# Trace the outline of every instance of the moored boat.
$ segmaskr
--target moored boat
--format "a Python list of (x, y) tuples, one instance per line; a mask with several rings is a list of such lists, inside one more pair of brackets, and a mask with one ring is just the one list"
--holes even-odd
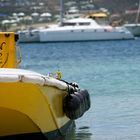
[(140, 36), (140, 24), (138, 23), (135, 23), (131, 24), (124, 24), (124, 27), (128, 29), (134, 36)]
[(130, 23), (124, 24), (124, 27), (128, 29), (133, 35), (137, 37), (138, 36), (140, 36), (140, 25), (139, 21), (140, 7), (140, 0), (139, 1), (138, 8), (136, 18), (134, 23)]
[(46, 140), (44, 139), (51, 140), (58, 139), (67, 135), (73, 129), (74, 125), (74, 120), (82, 116), (90, 107), (90, 100), (89, 93), (85, 90), (81, 90), (76, 83), (70, 83), (60, 79), (44, 75), (31, 71), (18, 68), (17, 61), (15, 45), (15, 39), (17, 38), (14, 33), (0, 33), (1, 40), (0, 41), (0, 74), (0, 90), (1, 88), (0, 97), (0, 115), (1, 113), (0, 122), (0, 139), (18, 139), (23, 140), (21, 139)]
[(130, 39), (134, 39), (134, 37), (131, 33), (130, 31), (123, 27), (113, 27), (108, 25), (104, 25), (104, 26), (98, 24), (95, 20), (87, 18), (73, 18), (69, 20), (66, 20), (64, 19), (63, 0), (60, 0), (60, 27), (59, 25), (54, 28), (41, 29), (39, 32), (40, 40), (40, 42), (58, 42), (65, 41), (63, 42), (76, 41), (93, 41), (112, 40), (119, 40)]
[(22, 30), (17, 32), (19, 35), (19, 42), (23, 43), (27, 43), (38, 42), (40, 41), (39, 33), (39, 29), (28, 29), (26, 30)]
[[(134, 35), (126, 28), (122, 26), (118, 27), (113, 27), (109, 25), (102, 25), (97, 23), (96, 20), (87, 18), (82, 18), (81, 19), (80, 14), (78, 18), (74, 18), (74, 17), (71, 19), (65, 20), (64, 15), (63, 0), (60, 0), (60, 23), (56, 23), (56, 26), (51, 26), (47, 28), (37, 29), (37, 32), (33, 33), (35, 38), (36, 35), (39, 38), (36, 40), (33, 39), (33, 36), (31, 36), (29, 31), (27, 31), (28, 35), (27, 39), (25, 33), (21, 32), (18, 33), (22, 34), (20, 36), (20, 42), (60, 42), (79, 41), (91, 41), (118, 40), (123, 40), (134, 39)], [(100, 16), (106, 16), (104, 15), (97, 15)], [(23, 37), (22, 35), (23, 33)]]
[(114, 27), (107, 25), (99, 25), (95, 20), (87, 18), (74, 18), (76, 19), (64, 20), (63, 19), (62, 25), (51, 28), (51, 27), (46, 29), (42, 29), (39, 31), (40, 37), (40, 42), (52, 42), (69, 41), (92, 41), (111, 40), (115, 40), (134, 39), (134, 37), (131, 33), (130, 31), (123, 27)]

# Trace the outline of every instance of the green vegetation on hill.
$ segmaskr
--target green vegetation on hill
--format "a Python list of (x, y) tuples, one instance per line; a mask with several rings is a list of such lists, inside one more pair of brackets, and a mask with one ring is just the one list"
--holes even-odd
[[(0, 9), (0, 14), (7, 14), (9, 15), (15, 12), (17, 13), (20, 12), (24, 12), (28, 14), (32, 12), (41, 12), (48, 11), (52, 13), (54, 13), (58, 12), (59, 8), (59, 0), (0, 0), (0, 5), (1, 11)], [(78, 4), (82, 4), (82, 2), (89, 2), (90, 5), (94, 4), (95, 5), (99, 7), (103, 7), (108, 9), (111, 13), (123, 13), (126, 11), (124, 10), (133, 9), (137, 9), (139, 1), (140, 0), (63, 0), (64, 3), (73, 2), (74, 4), (74, 1), (77, 5), (78, 7)], [(84, 6), (86, 6), (85, 4)]]
[(121, 13), (124, 13), (126, 9), (127, 10), (130, 9), (128, 10), (133, 10), (138, 8), (139, 0), (94, 0), (100, 7), (104, 7), (108, 9), (110, 9), (108, 10), (112, 13), (119, 13), (117, 12)]
[[(60, 0), (0, 0), (0, 28), (2, 31), (3, 25), (5, 29), (12, 25), (6, 24), (5, 26), (5, 22), (2, 21), (4, 20), (8, 20), (12, 21), (12, 23), (15, 27), (17, 23), (19, 26), (40, 23), (44, 23), (51, 22), (55, 21), (59, 19), (60, 7)], [(110, 12), (110, 18), (112, 15), (116, 15), (120, 18), (117, 18), (122, 22), (120, 23), (129, 22), (134, 22), (136, 17), (136, 13), (138, 8), (139, 2), (139, 0), (63, 0), (64, 7), (63, 12), (66, 13), (71, 10), (72, 11), (77, 10), (82, 13), (89, 13), (96, 11), (100, 9), (104, 9)], [(41, 16), (44, 12), (51, 15), (46, 17)], [(15, 21), (16, 23), (15, 25), (14, 23)]]

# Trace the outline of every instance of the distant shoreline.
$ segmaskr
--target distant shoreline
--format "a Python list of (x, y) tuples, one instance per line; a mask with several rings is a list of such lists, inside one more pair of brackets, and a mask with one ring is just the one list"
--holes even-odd
[(57, 22), (53, 22), (51, 23), (41, 23), (26, 25), (25, 25), (12, 26), (8, 29), (7, 30), (9, 31), (16, 32), (20, 30), (32, 29), (41, 28), (47, 28), (49, 25), (54, 24)]

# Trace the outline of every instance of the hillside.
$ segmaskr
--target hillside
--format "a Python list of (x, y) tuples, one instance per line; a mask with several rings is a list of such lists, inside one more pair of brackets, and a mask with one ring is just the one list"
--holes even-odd
[[(10, 24), (5, 25), (3, 21), (4, 20), (8, 20), (16, 22), (16, 24), (12, 23), (15, 26), (19, 26), (35, 24), (49, 23), (60, 20), (59, 19), (60, 9), (60, 0), (0, 0), (0, 9), (1, 7), (0, 14), (0, 29), (2, 29), (9, 28)], [(136, 18), (136, 14), (138, 7), (139, 0), (63, 0), (64, 9), (64, 13), (66, 13), (71, 9), (78, 10), (83, 13), (90, 12), (103, 8), (108, 10), (110, 14), (110, 17), (113, 15), (118, 15), (119, 17), (118, 22), (119, 20), (119, 24), (123, 24), (125, 22), (134, 22)], [(44, 13), (50, 14), (50, 16), (48, 17), (42, 17), (40, 16)], [(110, 18), (110, 23), (112, 23), (112, 18)], [(37, 16), (33, 16), (33, 14), (38, 14)]]
[[(37, 11), (52, 11), (50, 12), (54, 13), (58, 12), (59, 6), (59, 0), (0, 0), (0, 7), (1, 9), (0, 14), (4, 13), (5, 14), (9, 14), (15, 12), (23, 12), (27, 13)], [(90, 5), (95, 5), (97, 7), (102, 7), (106, 8), (112, 13), (123, 13), (128, 9), (136, 9), (138, 8), (138, 4), (139, 0), (63, 0), (64, 3), (73, 2), (74, 4), (74, 2), (78, 5), (80, 3), (85, 2), (89, 2)], [(40, 7), (41, 7), (41, 9), (37, 9)], [(43, 5), (40, 5), (41, 4)]]
[(139, 0), (94, 0), (96, 4), (100, 6), (100, 7), (104, 7), (108, 9), (110, 9), (108, 10), (112, 13), (119, 13), (117, 12), (121, 13), (123, 13), (126, 11), (124, 10), (132, 9), (130, 10), (134, 9), (133, 10), (138, 8), (138, 6)]

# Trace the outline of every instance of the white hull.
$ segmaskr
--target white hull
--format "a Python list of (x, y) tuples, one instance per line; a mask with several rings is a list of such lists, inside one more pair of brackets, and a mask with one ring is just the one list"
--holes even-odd
[(125, 24), (124, 27), (125, 27), (135, 36), (140, 36), (140, 24)]
[(24, 30), (26, 31), (22, 31), (18, 32), (19, 36), (19, 42), (27, 43), (32, 42), (39, 42), (40, 40), (39, 34), (39, 30), (35, 30), (29, 31), (31, 30)]
[(104, 26), (99, 25), (97, 22), (91, 19), (83, 18), (77, 18), (69, 20), (68, 20), (62, 23), (65, 25), (61, 26), (57, 25), (55, 26), (51, 26), (48, 28), (38, 29), (30, 31), (31, 30), (23, 31), (19, 32), (19, 42), (50, 42), (75, 41), (91, 41), (110, 40), (118, 40), (129, 39), (133, 39), (134, 37), (126, 28), (122, 27), (112, 27), (108, 25)]
[(54, 30), (46, 29), (39, 32), (40, 34), (40, 42), (50, 42), (69, 41), (90, 41), (107, 40), (117, 40), (128, 39), (132, 39), (134, 38), (132, 34), (130, 32), (126, 31), (125, 32), (120, 30), (119, 32), (118, 30), (108, 31), (103, 29), (99, 29), (89, 28), (88, 30), (88, 27), (76, 29), (77, 28), (65, 29), (61, 29), (61, 26), (60, 29), (61, 30), (53, 29)]

